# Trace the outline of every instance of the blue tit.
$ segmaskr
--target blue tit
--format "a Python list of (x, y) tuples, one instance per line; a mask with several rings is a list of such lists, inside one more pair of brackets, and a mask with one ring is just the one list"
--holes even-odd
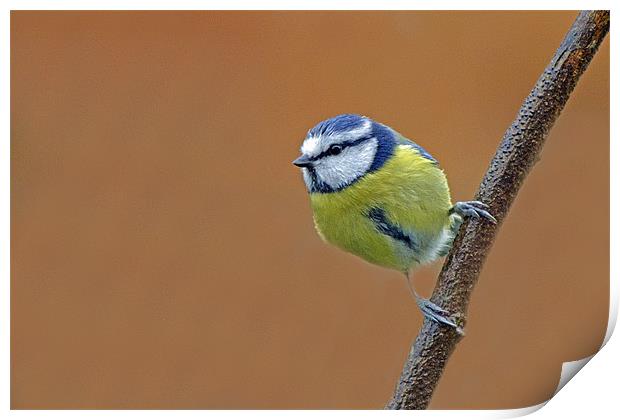
[(434, 321), (448, 325), (462, 332), (452, 317), (444, 310), (416, 293), (409, 280), (409, 273), (418, 266), (429, 263), (447, 254), (464, 217), (474, 217), (496, 222), (485, 204), (475, 201), (452, 203), (446, 176), (436, 160), (424, 149), (389, 127), (363, 116), (343, 114), (321, 122), (309, 130), (301, 146), (302, 155), (292, 163), (301, 169), (309, 195), (316, 230), (322, 239), (373, 264), (397, 270), (405, 274), (408, 286), (424, 315)]

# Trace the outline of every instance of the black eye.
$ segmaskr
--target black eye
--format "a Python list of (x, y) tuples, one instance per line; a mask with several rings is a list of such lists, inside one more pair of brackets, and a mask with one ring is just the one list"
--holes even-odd
[(340, 154), (342, 150), (342, 146), (337, 144), (329, 147), (328, 151), (330, 155), (336, 155)]

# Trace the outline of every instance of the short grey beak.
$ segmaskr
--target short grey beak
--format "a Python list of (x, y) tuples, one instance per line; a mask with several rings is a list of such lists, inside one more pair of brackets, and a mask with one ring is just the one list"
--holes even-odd
[(309, 167), (313, 165), (312, 160), (305, 155), (302, 155), (292, 162), (295, 166), (302, 167)]

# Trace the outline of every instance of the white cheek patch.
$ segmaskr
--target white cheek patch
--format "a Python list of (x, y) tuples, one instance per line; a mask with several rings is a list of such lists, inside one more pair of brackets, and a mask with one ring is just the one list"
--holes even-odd
[(365, 174), (370, 168), (374, 160), (378, 145), (378, 141), (375, 137), (358, 145), (347, 147), (338, 155), (324, 157), (317, 162), (315, 168), (318, 178), (331, 188), (336, 190), (350, 184)]
[(312, 191), (313, 187), (313, 183), (312, 178), (308, 169), (304, 168), (302, 168), (302, 172), (304, 181), (308, 190), (308, 191)]
[(355, 129), (329, 136), (320, 136), (307, 138), (303, 143), (301, 147), (301, 152), (307, 156), (314, 157), (327, 150), (331, 145), (348, 141), (351, 141), (368, 136), (371, 133), (372, 125), (370, 120), (366, 120), (360, 127)]

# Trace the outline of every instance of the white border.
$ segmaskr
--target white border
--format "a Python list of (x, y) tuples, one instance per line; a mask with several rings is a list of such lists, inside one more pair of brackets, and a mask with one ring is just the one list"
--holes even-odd
[[(10, 10), (54, 10), (58, 9), (99, 10), (200, 10), (205, 9), (218, 10), (255, 9), (255, 3), (239, 0), (217, 1), (179, 0), (175, 1), (147, 0), (71, 1), (40, 1), (8, 1), (2, 16), (1, 84), (2, 102), (2, 132), (6, 134), (0, 150), (1, 172), (0, 194), (2, 198), (0, 230), (5, 239), (0, 254), (0, 267), (2, 275), (0, 326), (3, 341), (0, 347), (2, 380), (0, 384), (2, 411), (9, 410), (10, 374), (9, 332), (10, 328), (9, 262), (10, 220), (10, 148), (9, 139), (10, 121), (9, 70), (10, 48)], [(606, 346), (584, 370), (578, 381), (572, 381), (545, 408), (534, 415), (539, 418), (574, 418), (597, 414), (603, 418), (616, 411), (616, 406), (620, 348), (617, 339), (610, 339), (617, 319), (618, 307), (618, 241), (619, 227), (617, 219), (611, 218), (611, 284), (609, 324), (605, 339)], [(467, 2), (457, 0), (445, 1), (425, 1), (385, 0), (379, 3), (365, 0), (324, 0), (302, 1), (262, 0), (260, 4), (262, 10), (320, 10), (327, 9), (350, 10), (407, 10), (415, 6), (415, 10), (554, 10), (610, 9), (615, 16), (612, 1), (583, 1), (569, 0), (556, 3), (548, 0), (494, 1), (471, 0)], [(105, 411), (82, 411), (21, 410), (10, 412), (10, 416), (28, 419), (41, 416), (51, 418), (103, 418), (111, 414), (119, 418), (147, 417), (152, 418), (202, 418), (206, 416), (219, 418), (235, 418), (248, 415), (258, 418), (289, 418), (293, 413), (286, 411), (204, 411), (119, 410), (112, 413)], [(547, 403), (536, 406), (513, 410), (461, 411), (437, 411), (417, 412), (415, 416), (439, 418), (509, 418), (533, 413)], [(620, 148), (617, 137), (617, 119), (611, 118), (611, 210), (618, 208), (617, 185), (620, 174)], [(367, 417), (410, 415), (384, 411), (295, 411), (294, 415), (301, 418), (342, 416), (362, 419)], [(617, 42), (612, 23), (611, 38), (611, 116), (620, 115), (617, 92), (618, 58)], [(561, 376), (565, 379), (585, 365), (584, 361), (566, 363)], [(558, 387), (558, 392), (566, 382), (562, 380)]]

